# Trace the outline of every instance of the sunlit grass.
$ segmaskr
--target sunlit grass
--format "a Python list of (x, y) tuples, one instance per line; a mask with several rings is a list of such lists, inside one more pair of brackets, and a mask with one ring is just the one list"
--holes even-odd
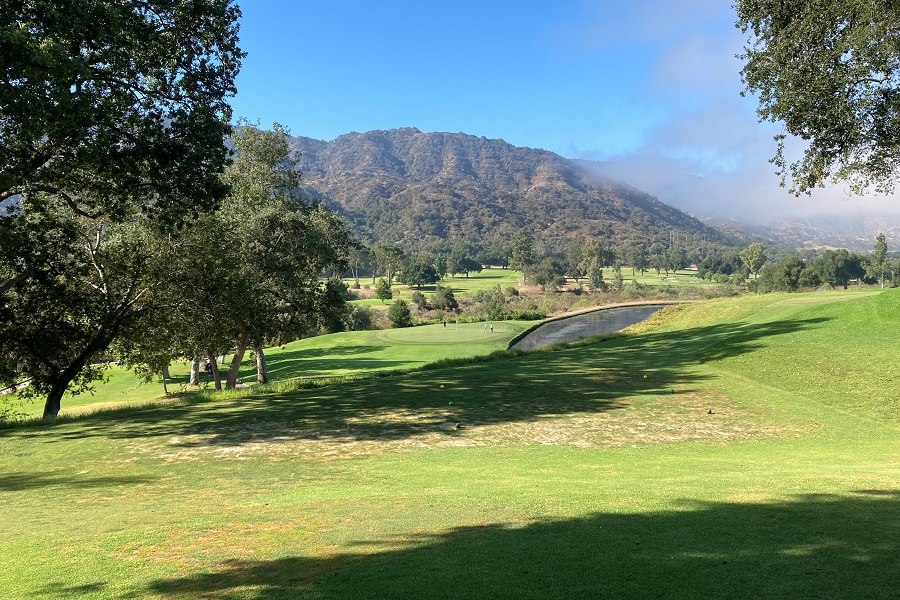
[[(893, 598), (900, 580), (900, 420), (894, 375), (900, 366), (894, 347), (900, 333), (900, 293), (749, 296), (666, 309), (633, 333), (574, 347), (300, 390), (285, 389), (85, 416), (59, 424), (0, 430), (0, 597), (265, 598)], [(441, 344), (409, 344), (426, 353)]]
[[(392, 330), (348, 332), (319, 336), (300, 340), (266, 350), (270, 378), (273, 382), (299, 378), (304, 379), (329, 378), (387, 370), (408, 370), (441, 360), (486, 355), (506, 348), (511, 339), (534, 323), (521, 321), (494, 322), (494, 332), (490, 331), (487, 323), (464, 323), (448, 322), (446, 327), (440, 324)], [(165, 397), (161, 377), (149, 383), (141, 383), (131, 372), (113, 364), (106, 373), (106, 380), (95, 385), (93, 392), (72, 396), (68, 394), (63, 398), (61, 415), (69, 415), (132, 403), (144, 403)], [(0, 399), (16, 412), (28, 418), (42, 415), (43, 405), (38, 401), (24, 400), (11, 396)], [(170, 366), (169, 393), (182, 393), (187, 391), (189, 364), (181, 362)], [(256, 383), (256, 360), (248, 353), (244, 359), (239, 376), (248, 386)], [(212, 388), (211, 378), (203, 372), (200, 384), (205, 388)]]

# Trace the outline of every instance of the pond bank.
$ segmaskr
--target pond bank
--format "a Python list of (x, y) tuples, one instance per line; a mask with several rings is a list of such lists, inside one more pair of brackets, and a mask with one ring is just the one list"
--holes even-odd
[(684, 303), (672, 301), (653, 301), (603, 306), (559, 316), (535, 325), (513, 339), (509, 344), (508, 349), (533, 350), (554, 344), (574, 341), (582, 338), (613, 333), (645, 320), (660, 309), (670, 305)]

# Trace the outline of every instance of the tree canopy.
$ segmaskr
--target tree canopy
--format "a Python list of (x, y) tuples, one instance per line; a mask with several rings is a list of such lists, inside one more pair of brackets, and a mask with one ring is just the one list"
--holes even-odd
[(806, 193), (830, 180), (847, 180), (857, 194), (871, 187), (880, 192), (892, 192), (900, 167), (900, 6), (886, 0), (804, 0), (793, 2), (773, 0), (738, 0), (735, 5), (737, 12), (737, 26), (750, 37), (741, 57), (745, 62), (742, 73), (747, 90), (759, 97), (758, 115), (764, 120), (783, 122), (785, 131), (806, 141), (807, 146), (801, 159), (791, 163), (785, 154), (785, 134), (776, 136), (777, 150), (773, 160), (784, 183), (790, 178), (792, 193)]
[(219, 177), (228, 156), (222, 137), (229, 132), (230, 109), (225, 99), (236, 92), (234, 82), (243, 54), (237, 46), (239, 9), (229, 0), (133, 0), (114, 2), (87, 0), (53, 3), (32, 1), (5, 3), (0, 8), (0, 70), (0, 201), (23, 194), (33, 206), (36, 194), (51, 194), (77, 213), (88, 216), (106, 215), (116, 220), (138, 208), (162, 221), (177, 222), (194, 211), (214, 205), (226, 190)]
[(0, 4), (0, 197), (11, 209), (0, 216), (0, 381), (32, 380), (28, 391), (46, 396), (45, 417), (55, 417), (63, 391), (83, 391), (100, 374), (97, 366), (114, 340), (143, 330), (135, 325), (160, 306), (151, 302), (152, 292), (174, 258), (172, 240), (165, 235), (199, 213), (215, 208), (228, 189), (220, 176), (229, 156), (222, 137), (230, 131), (227, 98), (235, 92), (234, 82), (243, 54), (237, 46), (239, 9), (229, 0), (123, 0), (116, 2), (85, 0), (56, 3), (29, 1)]

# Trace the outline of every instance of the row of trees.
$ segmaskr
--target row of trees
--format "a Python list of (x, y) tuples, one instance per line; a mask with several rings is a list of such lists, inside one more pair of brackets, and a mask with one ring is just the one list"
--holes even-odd
[(894, 282), (900, 273), (900, 260), (889, 260), (886, 240), (883, 234), (879, 234), (872, 253), (857, 253), (845, 249), (825, 250), (821, 255), (805, 259), (798, 256), (790, 256), (777, 261), (767, 261), (759, 270), (757, 277), (752, 283), (752, 288), (757, 291), (795, 291), (805, 288), (811, 288), (827, 285), (833, 288), (840, 287), (846, 289), (850, 283), (856, 281), (869, 284), (879, 284), (884, 287), (886, 281)]
[[(45, 417), (57, 415), (64, 391), (83, 392), (101, 375), (104, 357), (114, 357), (148, 378), (161, 374), (175, 358), (194, 359), (194, 380), (201, 356), (209, 359), (217, 389), (222, 385), (215, 356), (234, 352), (225, 379), (226, 387), (236, 386), (239, 366), (248, 348), (254, 348), (260, 383), (268, 380), (263, 347), (267, 340), (297, 337), (322, 326), (327, 319), (340, 319), (347, 309), (337, 284), (320, 279), (324, 270), (343, 270), (351, 235), (338, 216), (320, 205), (306, 203), (296, 196), (298, 174), (292, 163), (283, 130), (265, 131), (244, 124), (233, 138), (238, 154), (221, 177), (229, 192), (221, 200), (217, 211), (200, 213), (181, 228), (160, 231), (145, 214), (118, 221), (106, 217), (88, 218), (57, 206), (55, 229), (36, 229), (55, 233), (53, 270), (42, 270), (10, 287), (3, 296), (2, 325), (5, 382), (24, 376), (31, 380), (23, 394), (46, 396)], [(35, 213), (27, 199), (19, 214), (2, 220), (3, 227), (27, 240)], [(26, 253), (26, 244), (16, 247)], [(15, 318), (27, 314), (35, 318)]]
[[(398, 245), (355, 246), (350, 253), (349, 273), (358, 288), (363, 277), (370, 277), (376, 288), (393, 285), (396, 281), (416, 288), (437, 283), (449, 275), (467, 275), (472, 272), (480, 272), (484, 265), (501, 266), (524, 272), (528, 282), (547, 288), (559, 286), (568, 278), (587, 282), (591, 289), (602, 290), (621, 276), (621, 265), (628, 265), (633, 272), (654, 270), (659, 274), (668, 274), (705, 260), (714, 261), (725, 252), (738, 252), (733, 247), (674, 236), (664, 239), (645, 240), (637, 239), (618, 244), (606, 239), (572, 240), (564, 251), (550, 252), (536, 244), (530, 232), (519, 229), (510, 242), (507, 252), (493, 263), (479, 261), (488, 252), (469, 242), (458, 242), (441, 249), (408, 254)], [(611, 266), (614, 274), (605, 280), (603, 269)], [(379, 284), (379, 276), (387, 283)]]
[(479, 251), (474, 245), (463, 242), (458, 242), (445, 251), (431, 252), (407, 253), (400, 245), (380, 244), (370, 248), (362, 244), (356, 243), (350, 248), (347, 274), (354, 279), (354, 288), (360, 288), (362, 277), (371, 277), (373, 285), (380, 275), (387, 281), (388, 285), (393, 285), (395, 278), (399, 276), (398, 282), (415, 287), (432, 284), (450, 275), (468, 275), (472, 272), (480, 272), (483, 267), (478, 259)]

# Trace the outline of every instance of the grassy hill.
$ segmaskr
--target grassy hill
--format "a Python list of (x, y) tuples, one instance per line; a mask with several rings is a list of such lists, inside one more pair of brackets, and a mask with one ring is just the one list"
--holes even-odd
[[(82, 416), (68, 423), (0, 430), (0, 597), (189, 598), (749, 598), (895, 598), (900, 585), (900, 406), (897, 389), (900, 292), (749, 296), (667, 309), (629, 335), (558, 350), (297, 391), (277, 391)], [(440, 424), (459, 421), (465, 427), (451, 431)]]

